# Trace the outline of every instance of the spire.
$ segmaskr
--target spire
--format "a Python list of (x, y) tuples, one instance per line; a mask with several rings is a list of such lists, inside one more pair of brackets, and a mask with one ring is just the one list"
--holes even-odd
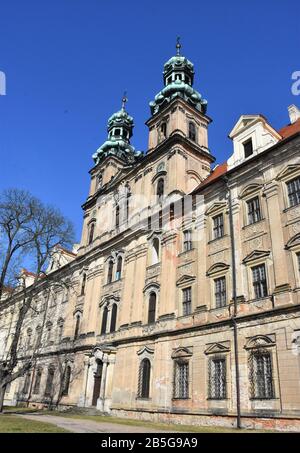
[(127, 94), (127, 93), (125, 90), (122, 98), (122, 110), (126, 111), (125, 110), (125, 106), (128, 101)]
[(182, 46), (180, 42), (180, 36), (177, 36), (176, 49), (176, 55), (179, 56), (180, 56), (180, 50)]

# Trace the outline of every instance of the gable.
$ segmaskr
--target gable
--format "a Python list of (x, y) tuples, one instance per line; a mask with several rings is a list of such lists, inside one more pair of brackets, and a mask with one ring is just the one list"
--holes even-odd
[(270, 251), (255, 250), (253, 251), (243, 259), (243, 263), (246, 264), (250, 262), (252, 262), (259, 259), (268, 257), (270, 255)]

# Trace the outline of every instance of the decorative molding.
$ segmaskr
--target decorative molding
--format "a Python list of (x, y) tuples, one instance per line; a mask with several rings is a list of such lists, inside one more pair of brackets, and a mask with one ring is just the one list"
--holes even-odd
[(241, 191), (241, 192), (239, 196), (240, 199), (242, 199), (254, 193), (259, 191), (263, 188), (263, 184), (261, 183), (252, 183), (248, 185)]
[(299, 246), (300, 244), (300, 233), (298, 233), (291, 238), (290, 238), (286, 244), (285, 248), (288, 249), (290, 249), (296, 246)]
[(275, 334), (273, 334), (268, 336), (262, 335), (258, 335), (254, 337), (252, 337), (248, 339), (246, 345), (243, 347), (246, 349), (251, 349), (267, 347), (274, 346), (275, 344)]
[(179, 286), (183, 286), (187, 284), (191, 284), (195, 282), (196, 278), (195, 276), (188, 275), (184, 274), (177, 280), (176, 285)]
[(300, 164), (292, 164), (286, 166), (280, 171), (276, 177), (276, 180), (282, 180), (287, 178), (299, 172), (300, 172)]
[(226, 208), (227, 204), (226, 202), (216, 202), (205, 211), (205, 215), (209, 215), (209, 216), (213, 214)]
[(193, 354), (191, 350), (191, 348), (181, 347), (179, 347), (174, 350), (171, 357), (173, 359), (181, 359), (191, 357)]
[(230, 267), (228, 264), (220, 262), (213, 264), (207, 271), (207, 276), (211, 276), (217, 273), (222, 272), (226, 272)]
[(226, 343), (216, 343), (209, 345), (205, 351), (203, 352), (207, 355), (212, 354), (226, 353), (230, 352), (230, 349), (229, 342), (224, 342)]
[(137, 350), (137, 355), (141, 356), (141, 355), (145, 354), (149, 355), (153, 355), (154, 353), (154, 349), (147, 346), (144, 346), (143, 348), (138, 351)]
[(269, 257), (270, 253), (270, 251), (256, 250), (254, 250), (248, 255), (244, 258), (242, 262), (245, 264), (249, 263), (262, 258), (266, 258)]

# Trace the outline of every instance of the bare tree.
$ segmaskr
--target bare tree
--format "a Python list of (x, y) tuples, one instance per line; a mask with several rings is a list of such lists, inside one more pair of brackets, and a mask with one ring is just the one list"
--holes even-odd
[(32, 366), (33, 356), (20, 360), (18, 356), (18, 349), (23, 323), (35, 297), (39, 291), (40, 286), (47, 280), (51, 281), (51, 274), (47, 275), (45, 271), (47, 264), (53, 253), (54, 247), (58, 244), (65, 246), (72, 244), (74, 235), (72, 224), (56, 209), (50, 206), (46, 206), (26, 192), (12, 189), (3, 193), (0, 202), (0, 232), (3, 238), (2, 242), (0, 277), (0, 301), (3, 293), (5, 283), (12, 275), (16, 275), (15, 258), (30, 260), (33, 270), (33, 282), (27, 287), (26, 280), (20, 281), (11, 297), (16, 298), (19, 307), (12, 340), (8, 352), (7, 359), (0, 362), (0, 413), (3, 408), (3, 403), (6, 386), (19, 377), (24, 375)]

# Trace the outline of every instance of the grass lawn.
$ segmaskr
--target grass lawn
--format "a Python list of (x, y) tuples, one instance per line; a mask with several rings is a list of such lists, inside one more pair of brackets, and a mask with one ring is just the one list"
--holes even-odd
[(105, 422), (110, 423), (122, 424), (132, 426), (141, 426), (159, 430), (176, 431), (194, 433), (235, 433), (239, 432), (248, 433), (270, 433), (270, 430), (250, 430), (242, 429), (240, 430), (220, 427), (212, 426), (194, 426), (174, 424), (161, 423), (157, 423), (138, 420), (98, 415), (90, 415), (71, 413), (67, 412), (53, 411), (44, 411), (40, 413), (49, 415), (66, 417), (69, 418), (92, 420), (101, 423)]
[(29, 420), (19, 417), (12, 415), (0, 414), (0, 433), (64, 433), (69, 431), (58, 427), (52, 424)]

